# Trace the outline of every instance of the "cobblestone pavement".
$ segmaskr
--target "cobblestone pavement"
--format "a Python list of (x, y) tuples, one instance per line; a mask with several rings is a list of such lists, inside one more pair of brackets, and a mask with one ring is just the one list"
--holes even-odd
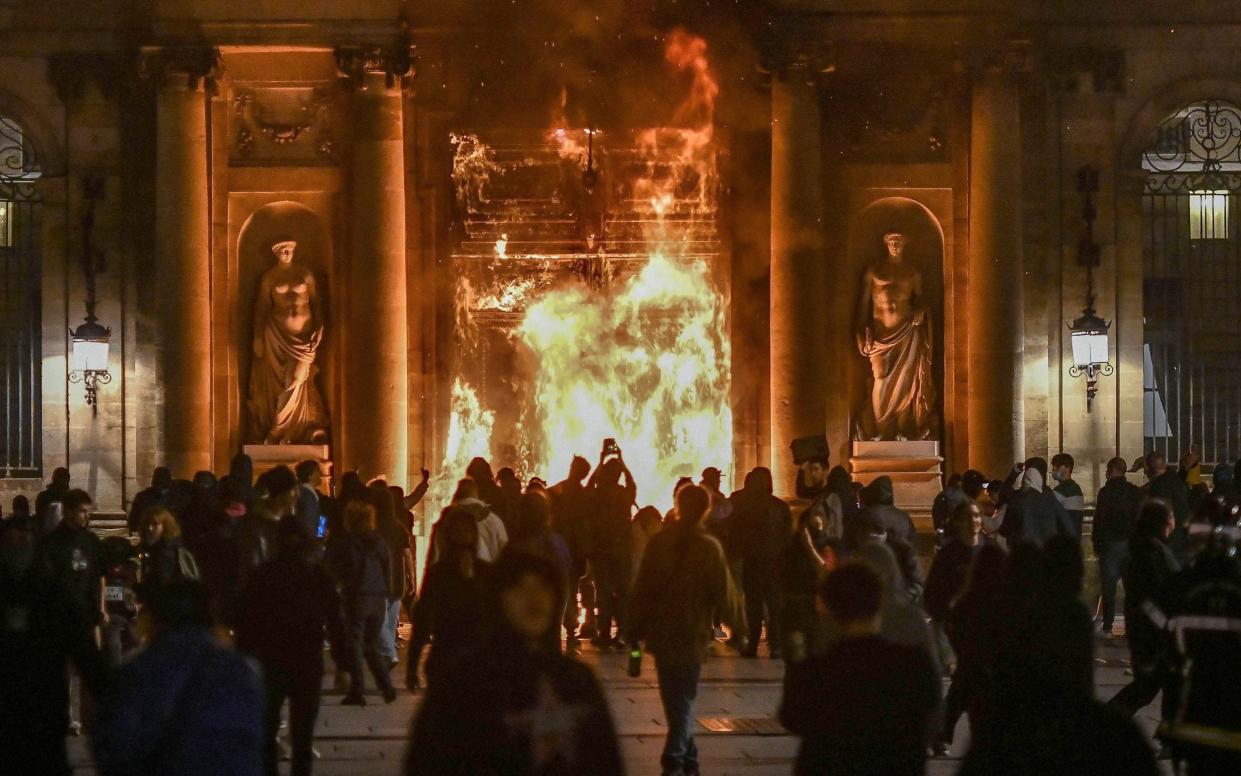
[[(750, 776), (789, 773), (797, 745), (795, 738), (774, 730), (770, 721), (779, 703), (782, 663), (764, 658), (749, 661), (719, 646), (706, 666), (695, 712), (700, 722), (697, 733), (704, 774)], [(397, 702), (386, 707), (376, 695), (366, 708), (339, 706), (340, 694), (329, 689), (325, 693), (315, 744), (321, 755), (314, 772), (326, 776), (337, 774), (388, 776), (400, 773), (410, 719), (422, 697), (402, 691)], [(588, 649), (581, 658), (599, 673), (611, 703), (629, 774), (640, 776), (659, 773), (658, 760), (664, 729), (653, 666), (648, 659), (639, 678), (631, 679), (624, 672), (624, 654), (595, 652)], [(1101, 698), (1109, 697), (1126, 683), (1127, 653), (1121, 640), (1097, 643), (1096, 691)], [(931, 776), (949, 776), (957, 771), (960, 757), (969, 744), (965, 722), (958, 728), (957, 743), (949, 757), (932, 760), (927, 771)], [(82, 739), (71, 739), (78, 774), (92, 772)], [(1148, 732), (1154, 729), (1159, 708), (1155, 704), (1139, 714), (1139, 721)], [(701, 723), (714, 727), (740, 727), (739, 732), (712, 732)], [(393, 672), (403, 677), (403, 666)]]

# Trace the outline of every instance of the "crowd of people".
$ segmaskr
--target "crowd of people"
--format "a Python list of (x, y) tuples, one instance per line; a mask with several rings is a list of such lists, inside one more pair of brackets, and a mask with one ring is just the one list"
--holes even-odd
[[(935, 555), (924, 575), (914, 521), (895, 505), (893, 482), (882, 476), (861, 487), (819, 447), (798, 461), (797, 512), (775, 495), (771, 471), (755, 467), (729, 496), (715, 467), (677, 483), (670, 512), (636, 503), (637, 485), (615, 441), (606, 439), (597, 464), (575, 456), (564, 480), (553, 485), (474, 459), (430, 529), (424, 574), (417, 579), (414, 509), (428, 492), (429, 471), (412, 492), (347, 471), (329, 495), (318, 462), (272, 468), (254, 479), (251, 461), (239, 454), (224, 477), (201, 471), (187, 482), (161, 467), (131, 505), (128, 537), (101, 539), (89, 529), (92, 500), (59, 469), (33, 506), (18, 499), (0, 529), (0, 688), (0, 749), (29, 773), (68, 773), (65, 733), (87, 730), (100, 774), (274, 773), (286, 747), (293, 774), (310, 774), (328, 653), (343, 706), (395, 701), (401, 618), (410, 623), (404, 688), (426, 695), (411, 728), (407, 773), (621, 773), (623, 766), (607, 702), (592, 671), (576, 659), (584, 646), (629, 652), (631, 672), (640, 670), (643, 651), (652, 657), (667, 725), (661, 768), (669, 776), (700, 773), (693, 709), (703, 662), (722, 650), (783, 661), (785, 681), (778, 719), (802, 741), (796, 773), (920, 774), (929, 756), (947, 754), (960, 720), (967, 717), (971, 743), (961, 773), (1156, 773), (1154, 753), (1129, 717), (1163, 693), (1162, 743), (1195, 774), (1241, 768), (1231, 741), (1241, 735), (1241, 703), (1222, 689), (1240, 673), (1241, 567), (1235, 557), (1240, 494), (1223, 464), (1207, 489), (1191, 455), (1174, 472), (1159, 452), (1141, 459), (1146, 485), (1129, 482), (1133, 468), (1114, 458), (1096, 502), (1091, 534), (1101, 587), (1097, 621), (1082, 601), (1085, 499), (1068, 454), (1018, 463), (1001, 481), (972, 470), (951, 478), (932, 509)], [(1106, 705), (1094, 701), (1094, 642), (1114, 635), (1118, 583), (1124, 586), (1124, 624), (1134, 680)]]

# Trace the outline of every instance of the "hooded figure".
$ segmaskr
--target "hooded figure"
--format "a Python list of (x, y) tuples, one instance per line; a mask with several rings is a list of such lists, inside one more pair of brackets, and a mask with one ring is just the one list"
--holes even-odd
[(999, 532), (1010, 541), (1022, 541), (1029, 542), (1041, 548), (1054, 535), (1076, 537), (1076, 530), (1068, 513), (1050, 489), (1045, 488), (1043, 475), (1036, 468), (1028, 467), (1022, 472), (1021, 487), (1006, 506), (1004, 521)]
[(915, 537), (915, 529), (910, 514), (894, 506), (894, 487), (891, 478), (885, 475), (877, 478), (862, 490), (861, 497), (864, 509), (870, 519), (878, 523), (891, 538), (912, 543)]
[(575, 773), (611, 776), (624, 772), (619, 747), (606, 700), (590, 668), (558, 652), (562, 580), (558, 571), (549, 560), (523, 553), (505, 552), (492, 570), (484, 598), (494, 627), (484, 642), (464, 654), (460, 660), (445, 668), (444, 681), (430, 684), (428, 694), (413, 723), (405, 773), (450, 776), (457, 774), (546, 774)]
[(854, 557), (870, 565), (883, 583), (884, 589), (881, 611), (881, 636), (892, 643), (922, 648), (926, 651), (939, 676), (942, 672), (938, 660), (937, 650), (932, 647), (930, 631), (923, 610), (904, 595), (903, 578), (894, 553), (886, 544), (872, 543), (859, 548)]

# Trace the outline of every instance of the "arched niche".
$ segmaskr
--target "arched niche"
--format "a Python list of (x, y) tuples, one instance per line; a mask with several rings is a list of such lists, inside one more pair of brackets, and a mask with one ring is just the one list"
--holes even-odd
[[(845, 272), (840, 277), (847, 293), (837, 295), (842, 302), (849, 305), (849, 322), (854, 321), (861, 298), (863, 276), (868, 265), (882, 259), (887, 253), (882, 237), (889, 232), (899, 232), (906, 237), (905, 261), (919, 271), (922, 277), (922, 297), (931, 317), (933, 329), (933, 369), (936, 391), (936, 411), (939, 427), (934, 436), (943, 442), (944, 352), (944, 270), (945, 238), (940, 222), (930, 209), (917, 200), (902, 196), (887, 196), (874, 200), (860, 209), (851, 219), (848, 235)], [(869, 401), (868, 383), (870, 365), (852, 343), (853, 332), (851, 327), (849, 351), (853, 357), (849, 359), (850, 397), (851, 405), (850, 434), (864, 402)]]
[(277, 261), (271, 247), (280, 241), (293, 240), (297, 243), (295, 260), (313, 270), (326, 326), (324, 340), (317, 362), (319, 373), (316, 379), (334, 423), (336, 416), (332, 381), (328, 378), (333, 372), (336, 334), (329, 295), (331, 285), (332, 245), (320, 216), (305, 205), (290, 201), (278, 201), (260, 207), (248, 217), (238, 233), (233, 348), (237, 355), (240, 437), (244, 441), (248, 439), (249, 419), (246, 403), (253, 349), (255, 297), (261, 276)]

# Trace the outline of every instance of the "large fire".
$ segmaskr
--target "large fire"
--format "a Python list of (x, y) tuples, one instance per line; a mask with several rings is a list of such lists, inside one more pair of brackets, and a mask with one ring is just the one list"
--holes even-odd
[[(633, 173), (624, 186), (610, 180), (613, 208), (626, 214), (587, 236), (584, 250), (544, 251), (531, 235), (541, 228), (528, 197), (514, 197), (504, 224), (495, 225), (480, 216), (471, 224), (486, 245), (472, 261), (484, 263), (484, 281), (460, 275), (457, 288), (459, 363), (453, 387), (445, 452), (431, 504), (436, 508), (446, 502), (452, 478), (460, 476), (475, 455), (554, 482), (565, 475), (574, 454), (597, 461), (602, 439), (615, 437), (635, 478), (640, 505), (670, 506), (675, 480), (712, 465), (730, 473), (733, 453), (726, 301), (710, 262), (719, 254), (703, 246), (713, 242), (717, 179), (713, 133), (715, 86), (702, 39), (677, 31), (665, 40), (665, 58), (675, 69), (693, 74), (690, 95), (673, 116), (674, 126), (640, 131), (625, 159)], [(478, 316), (500, 316), (528, 380), (512, 379), (513, 406), (487, 405), (489, 391), (467, 367), (486, 361), (491, 352), (477, 320)], [(474, 135), (455, 135), (454, 179), (459, 197), (493, 213), (498, 205), (488, 189), (504, 171), (500, 153)], [(545, 137), (551, 153), (584, 171), (595, 171), (604, 158), (599, 132), (559, 126)], [(499, 443), (501, 416), (510, 417), (512, 431)], [(513, 167), (534, 166), (532, 159), (517, 159)]]

